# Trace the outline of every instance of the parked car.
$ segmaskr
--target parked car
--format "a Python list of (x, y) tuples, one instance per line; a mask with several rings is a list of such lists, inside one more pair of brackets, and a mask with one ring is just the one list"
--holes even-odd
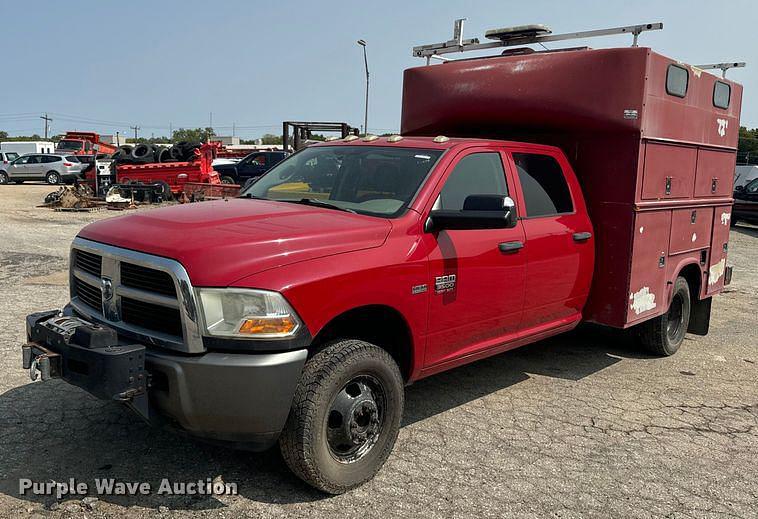
[(734, 226), (740, 221), (744, 221), (749, 223), (758, 224), (758, 178), (755, 178), (745, 185), (740, 185), (736, 187), (733, 195), (734, 199), (734, 203), (731, 222)]
[(10, 182), (20, 183), (24, 181), (44, 181), (52, 185), (64, 182), (71, 182), (82, 178), (82, 172), (85, 167), (75, 155), (41, 154), (27, 154), (17, 158), (0, 169), (0, 184), (6, 184)]
[(19, 154), (15, 152), (10, 152), (0, 151), (0, 169), (4, 169), (13, 161), (19, 157)]
[(226, 164), (214, 164), (213, 167), (219, 174), (223, 183), (244, 185), (248, 180), (258, 178), (286, 157), (288, 154), (282, 151), (266, 151), (264, 152), (254, 152), (246, 156), (238, 162)]

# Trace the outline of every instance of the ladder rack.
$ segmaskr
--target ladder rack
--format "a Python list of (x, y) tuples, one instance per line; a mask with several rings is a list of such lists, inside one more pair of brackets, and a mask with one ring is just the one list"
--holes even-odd
[(561, 34), (552, 34), (548, 28), (542, 25), (520, 27), (487, 32), (487, 37), (498, 40), (493, 42), (481, 43), (478, 38), (463, 39), (463, 26), (466, 18), (455, 20), (453, 38), (445, 42), (417, 46), (413, 48), (412, 53), (414, 57), (426, 58), (428, 65), (432, 58), (447, 61), (441, 55), (450, 53), (475, 51), (520, 45), (539, 44), (550, 42), (624, 34), (631, 34), (633, 38), (632, 46), (637, 46), (639, 36), (642, 32), (663, 29), (663, 24), (659, 22), (586, 31)]

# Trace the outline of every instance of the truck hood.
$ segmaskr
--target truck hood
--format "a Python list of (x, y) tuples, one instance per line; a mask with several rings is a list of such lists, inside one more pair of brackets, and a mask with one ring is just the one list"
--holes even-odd
[(266, 270), (294, 263), (336, 254), (377, 247), (383, 244), (392, 226), (389, 220), (293, 203), (245, 199), (229, 199), (150, 210), (100, 221), (89, 225), (79, 232), (80, 237), (98, 242), (177, 260), (184, 266), (194, 286), (227, 286), (244, 277)]

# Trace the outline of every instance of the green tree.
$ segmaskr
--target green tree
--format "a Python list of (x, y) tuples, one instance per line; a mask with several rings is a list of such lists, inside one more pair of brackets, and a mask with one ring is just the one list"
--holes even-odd
[(740, 127), (739, 132), (737, 164), (758, 164), (758, 128), (750, 129), (744, 127)]
[(8, 138), (8, 133), (5, 131), (0, 131), (0, 140), (7, 140)]
[(261, 144), (269, 145), (273, 145), (282, 144), (282, 136), (280, 135), (268, 134), (264, 134), (261, 138)]
[(201, 128), (187, 129), (181, 128), (174, 131), (170, 140), (173, 142), (187, 141), (192, 142), (204, 142), (216, 135), (212, 128), (205, 127), (207, 128)]

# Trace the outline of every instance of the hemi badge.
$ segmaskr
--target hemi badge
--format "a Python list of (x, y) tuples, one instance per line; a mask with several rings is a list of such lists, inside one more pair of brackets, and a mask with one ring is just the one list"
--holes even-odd
[(422, 284), (420, 285), (416, 285), (412, 287), (412, 294), (414, 295), (423, 293), (427, 291), (427, 286), (426, 284)]

